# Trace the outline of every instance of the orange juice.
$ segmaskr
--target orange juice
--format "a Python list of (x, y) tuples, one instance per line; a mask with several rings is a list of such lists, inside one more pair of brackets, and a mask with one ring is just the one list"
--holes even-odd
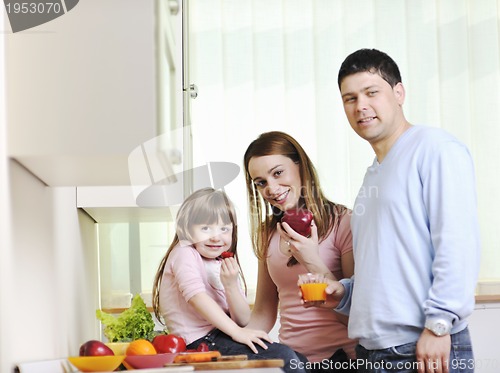
[(304, 301), (326, 301), (326, 295), (325, 290), (328, 284), (324, 283), (305, 283), (300, 285), (301, 290)]

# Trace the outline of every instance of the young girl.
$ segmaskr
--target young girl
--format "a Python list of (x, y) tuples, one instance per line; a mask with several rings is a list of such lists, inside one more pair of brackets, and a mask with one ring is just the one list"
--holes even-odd
[[(285, 371), (304, 372), (299, 356), (287, 346), (273, 342), (265, 331), (244, 328), (250, 318), (250, 309), (241, 285), (240, 277), (244, 285), (244, 278), (240, 268), (236, 250), (237, 236), (236, 216), (234, 207), (224, 192), (206, 188), (195, 192), (184, 201), (177, 215), (176, 224), (176, 234), (166, 254), (162, 260), (154, 280), (153, 293), (153, 309), (158, 320), (164, 320), (169, 332), (184, 337), (188, 349), (195, 349), (203, 342), (209, 345), (210, 350), (217, 350), (223, 355), (247, 354), (249, 359), (283, 359), (285, 363)], [(233, 257), (226, 257), (225, 252), (233, 253)]]

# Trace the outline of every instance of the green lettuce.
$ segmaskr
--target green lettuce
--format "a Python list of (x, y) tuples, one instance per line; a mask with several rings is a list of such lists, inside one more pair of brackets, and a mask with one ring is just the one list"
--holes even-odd
[(143, 299), (137, 293), (132, 300), (131, 307), (126, 310), (116, 317), (101, 310), (96, 310), (96, 316), (102, 323), (105, 326), (103, 332), (109, 342), (125, 342), (140, 339), (149, 339), (153, 332), (155, 325), (151, 314), (148, 310)]

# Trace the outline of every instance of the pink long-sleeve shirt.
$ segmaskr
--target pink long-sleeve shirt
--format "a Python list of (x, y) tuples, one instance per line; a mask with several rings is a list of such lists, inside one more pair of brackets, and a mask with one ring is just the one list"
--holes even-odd
[(213, 259), (205, 259), (191, 246), (182, 246), (178, 245), (171, 252), (166, 263), (161, 284), (159, 301), (161, 314), (164, 319), (169, 332), (183, 337), (187, 345), (206, 335), (214, 326), (198, 314), (188, 302), (192, 297), (202, 292), (206, 292), (227, 314), (229, 310), (224, 290), (220, 281), (220, 261)]

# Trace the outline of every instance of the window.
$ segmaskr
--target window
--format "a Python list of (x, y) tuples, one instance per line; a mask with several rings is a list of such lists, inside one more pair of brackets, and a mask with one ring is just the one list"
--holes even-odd
[(136, 294), (141, 294), (147, 306), (151, 307), (151, 295), (154, 277), (161, 259), (165, 254), (173, 238), (175, 231), (173, 222), (145, 222), (141, 223), (98, 223), (100, 274), (101, 304), (102, 309), (120, 309), (129, 307), (132, 296)]
[[(353, 133), (344, 115), (336, 80), (340, 64), (349, 53), (364, 47), (381, 49), (392, 56), (400, 67), (406, 91), (405, 114), (412, 123), (432, 125), (448, 130), (468, 146), (475, 162), (479, 213), (482, 241), (482, 257), (480, 281), (489, 284), (483, 288), (500, 294), (500, 243), (496, 236), (497, 212), (500, 207), (500, 165), (497, 148), (500, 137), (500, 66), (498, 1), (424, 0), (418, 2), (383, 0), (363, 3), (363, 11), (359, 12), (359, 2), (345, 1), (264, 1), (216, 2), (197, 0), (190, 2), (190, 81), (199, 87), (199, 97), (192, 103), (194, 164), (223, 159), (241, 165), (244, 150), (262, 131), (283, 130), (297, 138), (309, 154), (318, 169), (325, 192), (332, 200), (352, 206), (365, 171), (374, 158), (372, 148)], [(246, 221), (246, 201), (244, 180), (241, 174), (226, 190), (240, 210), (239, 221)], [(210, 146), (214, 141), (225, 146)], [(249, 245), (242, 245), (243, 250), (250, 250)]]

